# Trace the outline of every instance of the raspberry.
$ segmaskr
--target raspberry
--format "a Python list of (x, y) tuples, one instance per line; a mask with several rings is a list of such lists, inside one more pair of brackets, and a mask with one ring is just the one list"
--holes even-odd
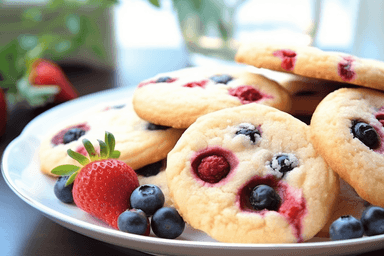
[(342, 61), (338, 63), (338, 73), (340, 77), (341, 77), (343, 81), (347, 81), (347, 82), (351, 81), (355, 78), (356, 74), (353, 70), (353, 63), (354, 59), (352, 57), (348, 56), (349, 57), (343, 57), (343, 59)]
[(216, 183), (220, 181), (222, 179), (229, 173), (230, 167), (230, 166), (225, 157), (216, 155), (211, 155), (202, 159), (197, 169), (198, 176), (204, 181), (211, 183)]
[(264, 96), (257, 90), (251, 86), (243, 85), (245, 86), (240, 86), (229, 90), (229, 94), (235, 97), (239, 98), (242, 104), (246, 104), (254, 102), (261, 100)]
[(185, 87), (189, 88), (198, 87), (205, 88), (205, 86), (208, 82), (208, 80), (204, 80), (196, 82), (191, 82), (184, 85), (182, 86)]
[(296, 55), (297, 55), (294, 51), (287, 49), (281, 49), (283, 50), (276, 51), (272, 54), (276, 57), (279, 57), (282, 61), (281, 66), (284, 70), (288, 71), (292, 71), (294, 68), (296, 60)]

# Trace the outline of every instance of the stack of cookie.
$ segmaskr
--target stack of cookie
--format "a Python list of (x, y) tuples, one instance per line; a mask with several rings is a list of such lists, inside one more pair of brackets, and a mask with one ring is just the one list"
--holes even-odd
[[(66, 152), (69, 148), (85, 154), (80, 142), (84, 136), (96, 145), (106, 130), (113, 133), (116, 139), (116, 149), (121, 151), (121, 159), (132, 167), (138, 175), (140, 184), (151, 183), (160, 186), (166, 196), (166, 205), (173, 205), (189, 225), (206, 233), (218, 241), (245, 243), (290, 243), (307, 241), (318, 234), (327, 235), (330, 222), (342, 214), (359, 213), (365, 200), (372, 204), (384, 206), (383, 195), (384, 177), (382, 163), (383, 146), (380, 139), (384, 136), (383, 124), (384, 112), (383, 94), (379, 92), (381, 76), (384, 72), (384, 63), (366, 60), (340, 53), (322, 51), (312, 47), (294, 47), (282, 45), (258, 44), (243, 44), (236, 55), (236, 61), (254, 67), (253, 71), (247, 67), (193, 67), (157, 75), (138, 84), (133, 97), (114, 104), (105, 103), (61, 124), (46, 137), (40, 148), (41, 168), (47, 175), (56, 165), (72, 163)], [(273, 72), (282, 72), (288, 76), (283, 80), (275, 79)], [(304, 115), (311, 119), (310, 125), (297, 118)], [(264, 75), (261, 69), (270, 70), (272, 75)]]
[[(319, 152), (329, 165), (340, 177), (341, 188), (337, 206), (326, 228), (334, 220), (342, 215), (351, 215), (360, 218), (365, 206), (371, 204), (384, 207), (384, 144), (382, 143), (384, 136), (383, 124), (384, 110), (384, 88), (383, 84), (384, 72), (384, 63), (376, 60), (365, 59), (339, 52), (327, 52), (313, 47), (309, 47), (275, 44), (243, 44), (236, 55), (237, 62), (251, 65), (255, 67), (281, 72), (294, 76), (293, 81), (286, 84), (286, 88), (295, 94), (295, 90), (315, 90), (322, 91), (321, 97), (311, 105), (310, 116), (311, 139), (315, 148)], [(297, 88), (297, 79), (307, 81)], [(328, 230), (324, 229), (323, 234)]]
[(245, 243), (289, 243), (306, 241), (312, 238), (325, 226), (331, 215), (339, 190), (339, 182), (338, 177), (317, 152), (311, 142), (309, 126), (291, 114), (292, 97), (288, 90), (275, 81), (263, 75), (248, 71), (244, 68), (222, 67), (195, 67), (157, 75), (139, 84), (133, 95), (134, 111), (143, 119), (156, 124), (186, 130), (168, 155), (166, 172), (169, 191), (174, 204), (186, 222), (196, 229), (203, 231), (218, 241)]

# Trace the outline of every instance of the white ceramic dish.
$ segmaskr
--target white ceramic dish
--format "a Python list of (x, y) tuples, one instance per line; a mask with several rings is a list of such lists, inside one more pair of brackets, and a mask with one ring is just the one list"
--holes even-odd
[(329, 241), (315, 238), (308, 242), (299, 244), (240, 244), (220, 243), (215, 241), (206, 235), (189, 227), (185, 231), (180, 237), (174, 240), (157, 238), (153, 236), (140, 236), (126, 233), (113, 229), (74, 206), (61, 203), (55, 196), (53, 192), (53, 186), (56, 180), (42, 174), (39, 169), (39, 161), (37, 152), (41, 139), (49, 129), (49, 125), (68, 117), (82, 109), (88, 108), (102, 101), (111, 101), (132, 95), (133, 89), (119, 88), (85, 96), (50, 109), (37, 117), (28, 124), (20, 135), (6, 147), (2, 160), (2, 173), (9, 186), (20, 198), (52, 220), (67, 228), (79, 233), (124, 249), (128, 248), (154, 254), (177, 255), (197, 255), (201, 256), (228, 255), (254, 255), (259, 253), (265, 255), (352, 255), (384, 248), (384, 235), (341, 241)]

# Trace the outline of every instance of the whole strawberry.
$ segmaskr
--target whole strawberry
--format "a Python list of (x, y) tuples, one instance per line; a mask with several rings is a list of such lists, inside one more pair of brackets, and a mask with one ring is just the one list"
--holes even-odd
[(33, 62), (31, 70), (28, 79), (31, 85), (35, 86), (54, 85), (58, 86), (60, 90), (58, 94), (55, 95), (54, 102), (57, 103), (61, 103), (78, 97), (78, 92), (69, 81), (62, 70), (58, 65), (53, 62), (43, 59), (38, 59)]
[(126, 210), (130, 208), (130, 198), (132, 191), (140, 185), (135, 171), (125, 163), (114, 158), (119, 158), (120, 152), (114, 150), (115, 144), (114, 136), (111, 133), (105, 132), (105, 142), (99, 140), (100, 148), (100, 154), (97, 154), (91, 142), (86, 139), (82, 141), (91, 159), (69, 149), (68, 155), (78, 161), (83, 167), (72, 165), (62, 165), (55, 168), (51, 171), (55, 175), (70, 176), (66, 184), (68, 185), (74, 182), (72, 193), (75, 204), (81, 209), (102, 220), (111, 226), (117, 229), (117, 220), (119, 215)]

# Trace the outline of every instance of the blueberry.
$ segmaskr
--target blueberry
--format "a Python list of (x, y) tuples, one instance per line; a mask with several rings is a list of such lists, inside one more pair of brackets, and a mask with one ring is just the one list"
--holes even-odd
[(120, 109), (125, 107), (125, 104), (120, 104), (122, 105), (117, 105), (111, 107), (114, 109)]
[(273, 158), (270, 164), (270, 166), (273, 170), (278, 171), (284, 175), (286, 173), (294, 169), (298, 165), (298, 161), (296, 157), (294, 156), (295, 155), (282, 153), (275, 156)]
[(227, 83), (233, 79), (233, 77), (229, 75), (223, 74), (221, 75), (217, 75), (210, 77), (210, 79), (217, 83), (227, 84)]
[(156, 82), (157, 83), (162, 83), (170, 81), (168, 80), (172, 80), (172, 78), (171, 77), (161, 77), (157, 79)]
[(151, 123), (147, 123), (146, 128), (146, 129), (151, 131), (158, 130), (166, 130), (170, 128), (169, 126), (156, 125), (156, 124)]
[(384, 234), (384, 208), (376, 206), (369, 206), (364, 210), (360, 219), (363, 225), (365, 232), (366, 235), (369, 236)]
[(185, 226), (185, 222), (175, 208), (171, 207), (163, 207), (158, 210), (155, 213), (152, 217), (151, 223), (152, 231), (157, 237), (164, 238), (172, 239), (176, 238), (182, 234), (184, 230)]
[(267, 185), (256, 185), (251, 192), (249, 200), (251, 205), (253, 209), (257, 210), (261, 210), (265, 209), (269, 210), (276, 211), (278, 210), (281, 204), (281, 198), (273, 188)]
[(334, 221), (331, 225), (329, 229), (329, 232), (331, 240), (342, 240), (346, 239), (359, 238), (363, 236), (364, 234), (364, 229), (362, 224), (361, 221), (350, 215), (343, 215)]
[(255, 143), (257, 138), (261, 136), (260, 132), (258, 129), (251, 125), (241, 125), (237, 131), (236, 130), (236, 135), (243, 135), (248, 136), (253, 143)]
[(137, 174), (146, 177), (148, 177), (157, 175), (160, 171), (163, 165), (163, 161), (162, 160), (151, 164), (149, 164), (143, 167), (136, 170), (135, 171)]
[(159, 208), (163, 207), (165, 200), (164, 194), (158, 186), (150, 184), (146, 184), (140, 186), (133, 191), (130, 198), (130, 203), (131, 207), (136, 209), (140, 209), (145, 212), (147, 216), (152, 216)]
[(69, 177), (70, 176), (60, 176), (57, 180), (54, 186), (54, 193), (59, 200), (65, 203), (70, 204), (74, 202), (72, 192), (73, 187), (73, 183), (69, 184), (71, 185), (65, 186), (65, 185)]
[(150, 230), (150, 226), (148, 217), (145, 214), (142, 210), (138, 209), (131, 209), (125, 211), (119, 215), (117, 223), (118, 227), (119, 230), (130, 233), (141, 235), (148, 235)]
[(379, 140), (380, 142), (379, 136), (374, 128), (370, 125), (366, 123), (358, 121), (353, 121), (352, 128), (351, 128), (353, 135), (357, 138), (368, 147), (371, 149), (377, 148), (379, 145)]
[(69, 143), (73, 141), (75, 141), (85, 134), (85, 130), (78, 128), (74, 128), (70, 129), (64, 134), (63, 139), (63, 143), (65, 144)]

